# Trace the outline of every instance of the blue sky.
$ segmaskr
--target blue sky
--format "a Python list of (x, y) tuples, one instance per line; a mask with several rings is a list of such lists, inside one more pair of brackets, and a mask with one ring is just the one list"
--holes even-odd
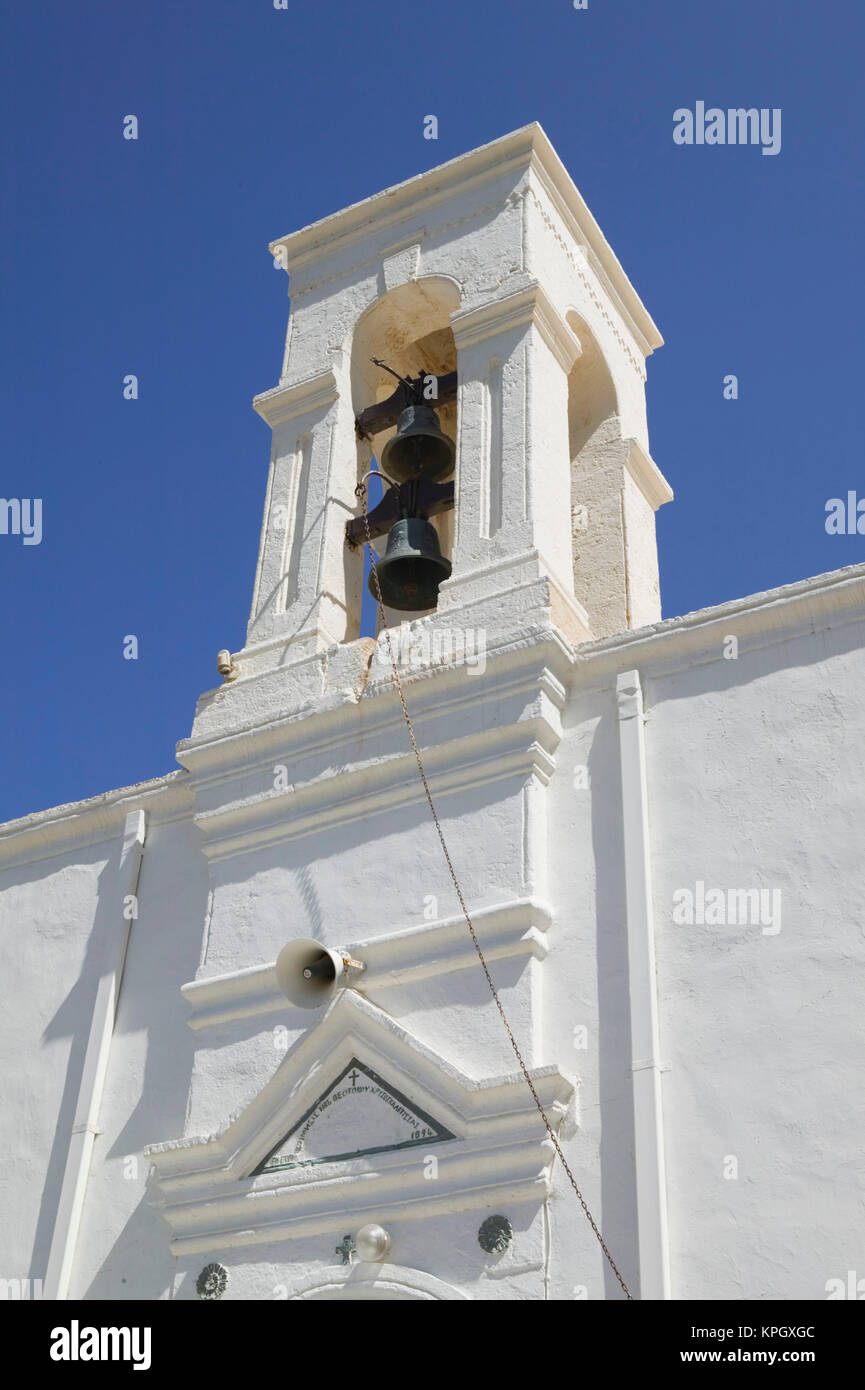
[[(825, 534), (826, 499), (865, 489), (859, 416), (861, 396), (863, 12), (851, 3), (748, 0), (709, 5), (687, 0), (591, 0), (583, 12), (567, 0), (523, 4), (441, 0), (435, 7), (298, 3), (276, 11), (271, 0), (167, 0), (2, 4), (2, 497), (43, 499), (42, 544), (0, 534), (3, 663), (0, 667), (0, 821), (170, 771), (176, 741), (189, 735), (197, 695), (216, 684), (215, 651), (244, 644), (269, 456), (269, 433), (249, 401), (278, 380), (288, 305), (284, 273), (274, 270), (267, 241), (536, 119), (543, 125), (667, 341), (647, 364), (651, 451), (677, 496), (657, 517), (665, 617), (865, 560), (865, 537)], [(673, 112), (701, 100), (708, 106), (782, 108), (782, 151), (673, 144)], [(140, 377), (140, 399), (122, 400), (125, 374)], [(127, 112), (140, 119), (138, 142), (121, 138)], [(725, 374), (739, 376), (739, 400), (722, 399)], [(124, 635), (139, 637), (139, 660), (123, 660)], [(439, 140), (423, 139), (424, 115), (438, 116)]]

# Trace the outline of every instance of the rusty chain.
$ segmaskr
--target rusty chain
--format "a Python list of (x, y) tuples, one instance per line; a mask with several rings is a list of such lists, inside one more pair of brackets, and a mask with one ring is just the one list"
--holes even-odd
[(607, 1246), (572, 1172), (538, 1094), (511, 1028), (490, 973), (453, 865), (425, 772), (422, 756), (416, 740), (391, 642), (390, 629), (386, 620), (377, 567), (378, 556), (372, 544), (367, 505), (367, 485), (362, 480), (354, 490), (362, 505), (364, 526), (374, 579), (380, 626), (385, 636), (394, 682), (400, 701), (403, 715), (420, 776), (447, 866), (476, 951), (494, 1002), (500, 1016), (512, 1048), (551, 1142), (607, 1261), (629, 1302), (634, 1299)]

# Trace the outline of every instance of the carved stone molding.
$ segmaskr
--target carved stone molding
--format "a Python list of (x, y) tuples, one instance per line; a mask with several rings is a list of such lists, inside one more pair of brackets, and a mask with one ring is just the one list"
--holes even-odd
[(327, 368), (315, 375), (295, 382), (283, 383), (255, 397), (253, 401), (253, 408), (272, 428), (291, 419), (325, 407), (333, 402), (338, 396), (338, 385), (335, 374), (331, 368)]

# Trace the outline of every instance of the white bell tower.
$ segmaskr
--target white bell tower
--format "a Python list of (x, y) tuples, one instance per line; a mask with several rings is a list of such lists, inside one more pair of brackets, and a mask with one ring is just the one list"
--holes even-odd
[(645, 358), (662, 340), (543, 131), (536, 123), (272, 243), (271, 252), (290, 277), (291, 310), (280, 382), (253, 402), (273, 431), (272, 457), (247, 645), (233, 657), (242, 681), (262, 677), (279, 670), (279, 707), (285, 708), (287, 670), (302, 702), (311, 694), (309, 663), (313, 659), (324, 690), (331, 678), (356, 684), (363, 654), (336, 651), (360, 636), (362, 552), (345, 547), (345, 523), (359, 512), (354, 488), (370, 462), (370, 444), (356, 438), (355, 416), (393, 391), (394, 380), (370, 361), (378, 356), (403, 374), (457, 372), (459, 395), (439, 412), (443, 428), (457, 443), (454, 510), (435, 519), (443, 550), (454, 566), (431, 622), (484, 629), (488, 648), (530, 630), (556, 627), (575, 644), (660, 619), (654, 511), (673, 494), (648, 453), (644, 392)]

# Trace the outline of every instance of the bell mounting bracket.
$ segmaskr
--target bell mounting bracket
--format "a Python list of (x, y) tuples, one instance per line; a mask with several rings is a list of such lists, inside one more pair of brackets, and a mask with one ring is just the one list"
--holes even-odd
[[(369, 439), (374, 435), (397, 424), (400, 414), (409, 406), (423, 402), (438, 405), (456, 399), (459, 378), (456, 371), (440, 375), (424, 373), (414, 378), (402, 377), (385, 363), (373, 357), (373, 362), (397, 378), (399, 384), (390, 397), (366, 408), (355, 417), (355, 430), (358, 438)], [(370, 538), (385, 535), (396, 521), (409, 516), (427, 519), (454, 507), (454, 482), (440, 484), (421, 478), (388, 488), (380, 502), (368, 515)], [(353, 549), (366, 540), (366, 529), (363, 518), (355, 518), (346, 522), (346, 543)], [(430, 392), (430, 382), (435, 382), (435, 388)]]
[[(397, 520), (410, 516), (426, 519), (454, 508), (454, 481), (441, 484), (422, 478), (388, 488), (380, 502), (368, 515), (370, 537), (375, 538), (386, 534)], [(346, 523), (346, 542), (352, 550), (366, 541), (366, 532), (363, 517), (350, 519)]]
[[(359, 438), (366, 439), (396, 424), (402, 411), (409, 406), (424, 402), (434, 407), (456, 399), (458, 382), (456, 371), (438, 376), (432, 373), (426, 373), (414, 378), (403, 378), (377, 359), (372, 360), (397, 377), (399, 383), (392, 395), (385, 400), (367, 407), (355, 417), (355, 431)], [(434, 391), (429, 392), (429, 383), (436, 382)]]

